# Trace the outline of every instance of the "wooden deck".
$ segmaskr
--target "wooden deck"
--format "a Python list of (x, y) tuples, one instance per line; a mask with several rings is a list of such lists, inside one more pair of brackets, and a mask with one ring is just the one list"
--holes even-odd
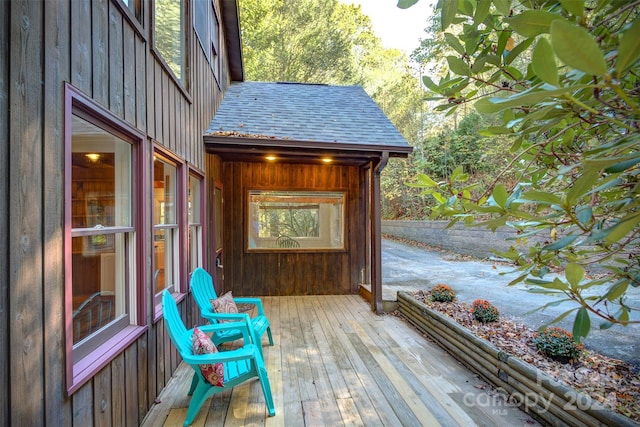
[[(335, 426), (339, 425), (360, 426), (474, 426), (528, 426), (537, 424), (527, 414), (511, 407), (480, 379), (458, 363), (438, 346), (424, 337), (403, 320), (392, 315), (376, 316), (360, 296), (337, 296), (264, 297), (263, 302), (272, 326), (275, 346), (263, 348), (276, 408), (276, 417), (267, 417), (259, 382), (252, 381), (213, 397), (203, 406), (192, 426)], [(144, 421), (143, 426), (182, 426), (189, 400), (187, 392), (191, 377), (190, 368), (182, 363)]]

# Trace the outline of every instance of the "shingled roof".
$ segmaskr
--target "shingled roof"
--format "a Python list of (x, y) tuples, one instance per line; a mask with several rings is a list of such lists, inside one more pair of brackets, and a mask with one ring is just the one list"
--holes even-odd
[(313, 84), (248, 82), (237, 82), (230, 85), (219, 108), (206, 133), (205, 142), (214, 143), (219, 138), (231, 143), (232, 138), (271, 141), (288, 141), (292, 147), (297, 143), (305, 147), (320, 146), (330, 149), (344, 148), (383, 151), (392, 156), (405, 156), (413, 150), (407, 142), (376, 104), (360, 86), (337, 86)]

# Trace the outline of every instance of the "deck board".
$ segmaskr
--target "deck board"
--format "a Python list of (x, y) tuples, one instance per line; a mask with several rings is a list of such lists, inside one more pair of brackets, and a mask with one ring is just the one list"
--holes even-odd
[[(391, 315), (377, 316), (371, 312), (366, 302), (356, 295), (344, 296), (323, 295), (317, 296), (263, 297), (263, 303), (272, 327), (274, 346), (268, 346), (267, 336), (263, 340), (263, 349), (276, 409), (276, 417), (268, 417), (260, 384), (254, 380), (214, 396), (201, 409), (193, 425), (206, 427), (250, 425), (257, 426), (409, 426), (537, 425), (528, 415), (503, 403), (482, 405), (493, 401), (482, 381), (440, 348), (401, 319)], [(190, 367), (181, 364), (143, 423), (143, 427), (181, 426), (184, 421), (189, 400), (186, 395), (191, 379)]]

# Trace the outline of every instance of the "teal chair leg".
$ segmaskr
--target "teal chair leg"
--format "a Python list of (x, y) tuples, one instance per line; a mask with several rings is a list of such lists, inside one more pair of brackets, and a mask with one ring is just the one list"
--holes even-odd
[(196, 380), (197, 384), (189, 405), (184, 425), (186, 427), (192, 424), (201, 407), (206, 400), (208, 396), (207, 390), (208, 392), (211, 388), (211, 386), (199, 380), (196, 375)]
[(275, 345), (274, 344), (272, 336), (272, 333), (270, 327), (268, 327), (267, 330), (268, 338), (270, 347), (271, 346)]
[(257, 369), (259, 377), (265, 399), (266, 405), (268, 409), (269, 416), (275, 416), (275, 408), (269, 381), (268, 378), (266, 368), (265, 370), (264, 366)]
[(188, 394), (190, 397), (193, 393), (197, 385), (198, 381), (198, 377), (196, 373), (194, 372), (192, 379), (191, 385), (189, 391), (188, 390)]

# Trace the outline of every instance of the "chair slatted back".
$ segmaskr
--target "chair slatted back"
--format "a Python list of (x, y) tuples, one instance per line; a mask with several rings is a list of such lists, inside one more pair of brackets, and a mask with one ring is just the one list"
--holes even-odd
[(162, 303), (164, 320), (167, 331), (173, 343), (181, 354), (192, 354), (191, 338), (180, 316), (176, 302), (168, 290), (165, 289), (162, 294)]

